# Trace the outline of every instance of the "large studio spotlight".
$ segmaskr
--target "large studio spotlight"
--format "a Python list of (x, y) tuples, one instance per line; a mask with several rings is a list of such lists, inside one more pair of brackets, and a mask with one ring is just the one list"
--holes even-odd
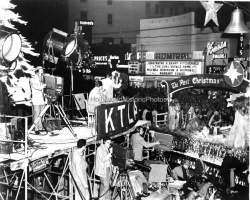
[(60, 30), (53, 28), (46, 36), (43, 43), (43, 49), (44, 53), (43, 54), (44, 60), (46, 60), (52, 63), (57, 64), (59, 59), (61, 58), (62, 49), (63, 49), (68, 34)]
[(87, 41), (84, 38), (84, 34), (82, 34), (82, 25), (81, 27), (78, 21), (76, 21), (75, 24), (74, 33), (69, 36), (71, 37), (68, 37), (65, 43), (64, 47), (62, 51), (62, 57), (66, 60), (70, 61), (73, 66), (81, 66), (85, 61), (89, 59), (90, 55), (90, 48)]
[(17, 59), (21, 50), (22, 44), (21, 38), (20, 37), (17, 33), (13, 33), (13, 32), (10, 28), (8, 31), (8, 28), (4, 27), (4, 29), (1, 29), (0, 32), (0, 59), (6, 63), (10, 66), (11, 66), (13, 62)]
[(82, 34), (74, 33), (66, 40), (65, 45), (62, 51), (62, 57), (69, 60), (74, 66), (81, 65), (82, 61), (88, 58), (89, 57), (88, 50), (89, 52), (89, 47), (87, 41), (84, 39)]

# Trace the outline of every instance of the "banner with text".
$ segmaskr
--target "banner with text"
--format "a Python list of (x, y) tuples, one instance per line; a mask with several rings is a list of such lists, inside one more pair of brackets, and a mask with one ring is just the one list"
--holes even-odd
[(148, 61), (147, 60), (145, 70), (146, 68), (146, 75), (161, 75), (165, 76), (166, 75), (181, 76), (197, 74), (202, 74), (203, 72), (203, 62), (199, 61)]
[(117, 135), (121, 133), (125, 132), (131, 128), (137, 123), (138, 119), (138, 108), (137, 101), (136, 97), (133, 101), (113, 103), (111, 104), (101, 104), (103, 105), (97, 107), (97, 114), (96, 112), (97, 120), (97, 139), (99, 140), (104, 138), (105, 137), (109, 137)]
[(203, 75), (197, 75), (183, 76), (180, 78), (178, 78), (168, 82), (169, 86), (169, 93), (175, 92), (186, 88), (193, 88), (191, 87), (200, 88), (214, 88), (227, 90), (235, 92), (246, 92), (246, 88), (248, 84), (248, 82), (243, 80), (242, 84), (241, 84), (237, 87), (232, 87), (228, 85), (224, 79), (224, 75), (216, 75), (210, 74), (207, 74)]

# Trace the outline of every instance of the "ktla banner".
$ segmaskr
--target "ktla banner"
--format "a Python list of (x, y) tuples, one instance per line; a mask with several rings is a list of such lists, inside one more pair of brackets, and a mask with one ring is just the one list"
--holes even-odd
[(125, 132), (131, 128), (137, 123), (138, 119), (138, 107), (137, 105), (136, 100), (125, 102), (122, 102), (110, 104), (101, 104), (103, 105), (97, 107), (96, 113), (97, 119), (97, 138), (98, 140), (102, 139), (107, 136), (110, 137)]

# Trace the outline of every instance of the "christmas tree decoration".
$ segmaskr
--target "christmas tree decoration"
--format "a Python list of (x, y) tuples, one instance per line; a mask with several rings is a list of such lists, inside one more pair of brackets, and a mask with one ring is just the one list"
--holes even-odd
[(217, 13), (218, 11), (222, 6), (224, 4), (214, 3), (214, 0), (209, 0), (211, 1), (205, 2), (201, 1), (202, 6), (205, 8), (206, 12), (205, 20), (204, 25), (205, 27), (207, 23), (211, 20), (213, 20), (216, 25), (219, 26), (219, 25), (217, 17)]

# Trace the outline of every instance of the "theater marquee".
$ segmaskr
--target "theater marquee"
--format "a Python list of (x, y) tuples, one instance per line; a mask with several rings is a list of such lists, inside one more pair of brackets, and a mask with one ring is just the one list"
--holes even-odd
[(199, 74), (203, 73), (203, 62), (201, 61), (178, 61), (174, 60), (176, 61), (148, 61), (147, 60), (145, 69), (146, 71), (146, 75), (164, 75), (183, 76), (188, 75)]

